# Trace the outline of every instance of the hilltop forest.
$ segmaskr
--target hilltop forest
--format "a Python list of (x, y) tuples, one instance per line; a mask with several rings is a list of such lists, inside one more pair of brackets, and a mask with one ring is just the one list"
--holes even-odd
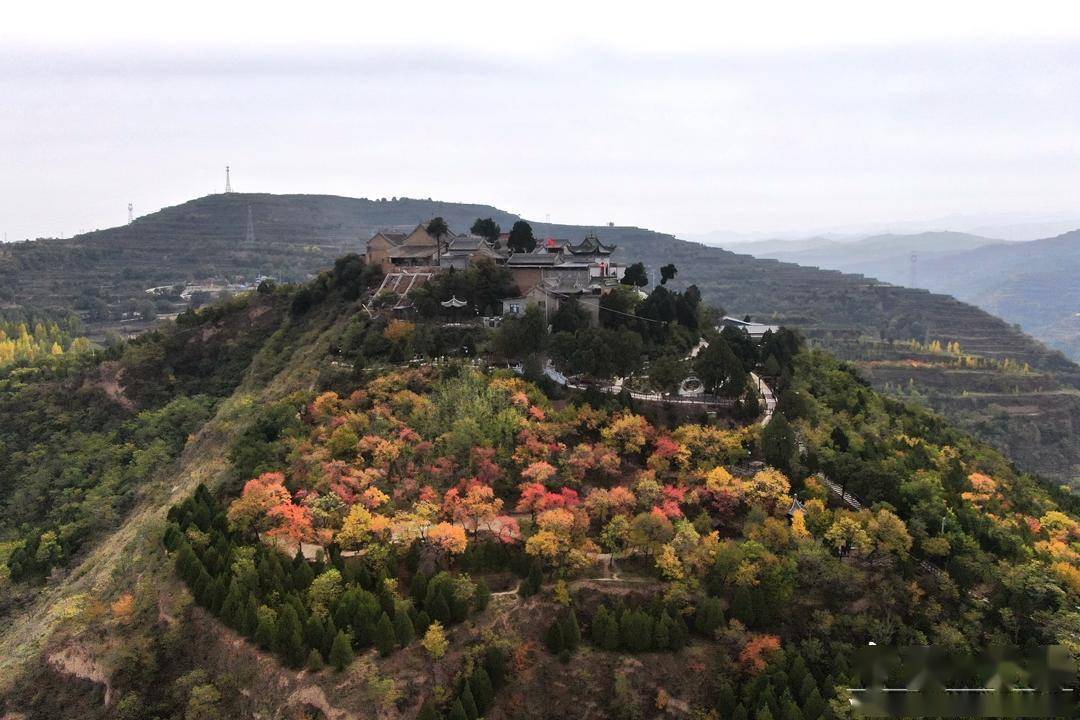
[[(580, 239), (587, 231), (620, 246), (619, 257), (643, 262), (654, 282), (662, 266), (672, 262), (680, 269), (671, 286), (682, 290), (695, 284), (705, 302), (739, 316), (799, 329), (811, 343), (854, 363), (877, 389), (927, 405), (998, 448), (1023, 468), (1067, 483), (1080, 476), (1080, 367), (1001, 320), (947, 296), (885, 284), (866, 277), (750, 257), (633, 227), (560, 225), (533, 222), (536, 235)], [(265, 274), (283, 281), (302, 280), (330, 267), (336, 257), (361, 250), (364, 240), (378, 229), (408, 229), (436, 215), (444, 217), (454, 232), (466, 232), (476, 218), (489, 218), (506, 231), (519, 217), (492, 207), (400, 198), (370, 200), (336, 197), (232, 193), (204, 197), (136, 219), (132, 224), (67, 238), (0, 245), (0, 303), (26, 308), (77, 311), (88, 324), (88, 332), (100, 341), (108, 330), (128, 335), (153, 325), (137, 318), (184, 309), (179, 297), (149, 299), (144, 289), (208, 281), (250, 281)], [(244, 241), (250, 212), (256, 242)]]
[[(857, 365), (820, 350), (786, 327), (760, 341), (708, 329), (713, 311), (695, 288), (657, 288), (614, 325), (547, 328), (530, 315), (492, 330), (447, 323), (438, 310), (406, 320), (362, 310), (380, 276), (354, 254), (305, 284), (268, 284), (223, 303), (186, 312), (153, 332), (94, 352), (53, 355), (0, 369), (0, 620), (0, 710), (45, 718), (355, 717), (475, 719), (568, 717), (812, 720), (851, 717), (850, 689), (867, 681), (855, 650), (866, 645), (936, 645), (955, 653), (1059, 643), (1080, 653), (1080, 502), (1074, 493), (1016, 469), (1000, 452), (920, 405), (875, 392)], [(653, 374), (704, 338), (712, 351), (694, 365), (740, 404), (714, 417), (688, 417), (617, 394), (566, 389), (539, 370), (546, 355), (566, 369)], [(764, 428), (750, 371), (765, 375), (780, 401)], [(647, 322), (660, 304), (673, 308), (663, 337)], [(961, 348), (929, 345), (911, 350), (950, 358), (965, 356)], [(495, 276), (476, 273), (463, 282), (477, 295)], [(636, 351), (611, 358), (596, 336)], [(448, 284), (428, 289), (435, 301), (455, 292)]]

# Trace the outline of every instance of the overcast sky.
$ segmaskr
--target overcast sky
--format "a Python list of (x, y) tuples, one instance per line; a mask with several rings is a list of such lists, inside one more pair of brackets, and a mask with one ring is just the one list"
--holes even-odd
[(26, 3), (5, 10), (0, 32), (0, 227), (10, 240), (75, 232), (124, 223), (128, 201), (142, 214), (222, 189), (227, 163), (238, 191), (299, 192), (374, 197), (399, 195), (489, 203), (534, 219), (581, 223), (616, 222), (681, 233), (726, 229), (743, 232), (844, 227), (961, 215), (1074, 213), (1080, 193), (1080, 13), (1071, 2), (839, 2), (757, 3), (740, 9), (675, 2), (629, 3), (543, 2), (524, 12), (512, 2), (381, 4), (196, 2), (174, 3), (167, 14), (148, 2)]

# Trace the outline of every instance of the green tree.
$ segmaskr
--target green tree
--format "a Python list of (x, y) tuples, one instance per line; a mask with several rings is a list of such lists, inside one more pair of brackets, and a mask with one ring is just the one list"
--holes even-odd
[(407, 647), (415, 638), (415, 628), (407, 611), (400, 610), (395, 614), (394, 621), (394, 629), (397, 640), (401, 647)]
[(589, 328), (590, 324), (590, 316), (576, 296), (571, 296), (560, 301), (558, 309), (551, 318), (552, 332), (568, 332), (572, 333)]
[(423, 703), (417, 716), (417, 720), (440, 720), (440, 716), (432, 698), (428, 697)]
[(564, 648), (564, 643), (562, 625), (557, 619), (549, 627), (545, 635), (545, 644), (549, 652), (557, 656)]
[(710, 393), (721, 393), (729, 397), (738, 397), (745, 391), (747, 376), (741, 361), (735, 356), (727, 342), (720, 338), (714, 338), (710, 343), (697, 357), (693, 368)]
[(472, 225), (470, 232), (476, 235), (483, 237), (493, 244), (498, 240), (501, 233), (501, 228), (492, 218), (478, 219)]
[(387, 613), (383, 612), (375, 628), (374, 639), (374, 643), (381, 656), (386, 657), (390, 655), (394, 650), (397, 642), (394, 626)]
[(674, 264), (668, 263), (670, 264), (665, 265), (660, 268), (661, 278), (661, 285), (665, 285), (669, 280), (674, 278), (678, 271)]
[(284, 659), (287, 665), (291, 667), (301, 667), (306, 657), (301, 624), (296, 611), (290, 603), (286, 602), (278, 613), (274, 637), (274, 648)]
[(514, 223), (508, 237), (508, 248), (514, 252), (525, 253), (532, 252), (536, 246), (536, 241), (530, 224), (523, 220), (519, 220)]
[(491, 680), (484, 667), (481, 665), (475, 668), (469, 680), (469, 685), (477, 705), (478, 711), (482, 716), (489, 709), (494, 698), (494, 688)]
[(321, 653), (319, 649), (312, 648), (305, 663), (305, 668), (310, 672), (319, 672), (324, 668), (325, 664)]
[(465, 682), (460, 697), (461, 702), (468, 720), (479, 720), (480, 712), (475, 700), (470, 684)]
[(640, 262), (636, 262), (627, 267), (620, 281), (622, 284), (641, 287), (648, 285), (648, 277), (644, 265)]
[(561, 632), (562, 640), (562, 649), (569, 650), (571, 653), (576, 651), (580, 643), (581, 638), (580, 627), (577, 620), (576, 613), (571, 609), (562, 622)]
[(470, 720), (465, 711), (460, 698), (453, 701), (450, 707), (450, 711), (448, 716), (448, 720)]
[(328, 659), (330, 664), (339, 672), (349, 665), (353, 660), (353, 652), (349, 636), (343, 631), (339, 631), (333, 643)]
[(762, 449), (764, 458), (767, 463), (787, 474), (792, 475), (796, 460), (797, 446), (797, 438), (794, 430), (782, 412), (776, 411), (762, 433)]

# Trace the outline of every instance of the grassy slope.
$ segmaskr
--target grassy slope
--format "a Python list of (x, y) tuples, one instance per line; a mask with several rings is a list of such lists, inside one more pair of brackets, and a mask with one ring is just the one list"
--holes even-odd
[(336, 314), (323, 315), (310, 327), (282, 328), (290, 351), (283, 354), (281, 344), (270, 339), (255, 358), (243, 383), (188, 443), (175, 467), (159, 474), (149, 486), (145, 486), (138, 505), (118, 529), (105, 538), (59, 583), (47, 587), (24, 612), (0, 629), (0, 692), (7, 691), (18, 676), (15, 671), (24, 663), (37, 657), (42, 649), (63, 639), (80, 639), (80, 617), (95, 600), (116, 598), (123, 589), (157, 592), (159, 588), (175, 588), (170, 564), (165, 563), (159, 539), (168, 507), (191, 494), (200, 482), (214, 487), (223, 480), (228, 467), (227, 452), (231, 440), (245, 426), (253, 408), (313, 384), (328, 348), (326, 328), (338, 320)]

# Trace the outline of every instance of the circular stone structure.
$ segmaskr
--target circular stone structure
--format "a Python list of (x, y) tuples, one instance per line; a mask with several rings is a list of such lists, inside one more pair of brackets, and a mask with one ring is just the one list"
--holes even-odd
[(681, 397), (696, 397), (704, 395), (705, 390), (704, 385), (698, 377), (691, 375), (682, 381), (678, 389), (678, 395)]

